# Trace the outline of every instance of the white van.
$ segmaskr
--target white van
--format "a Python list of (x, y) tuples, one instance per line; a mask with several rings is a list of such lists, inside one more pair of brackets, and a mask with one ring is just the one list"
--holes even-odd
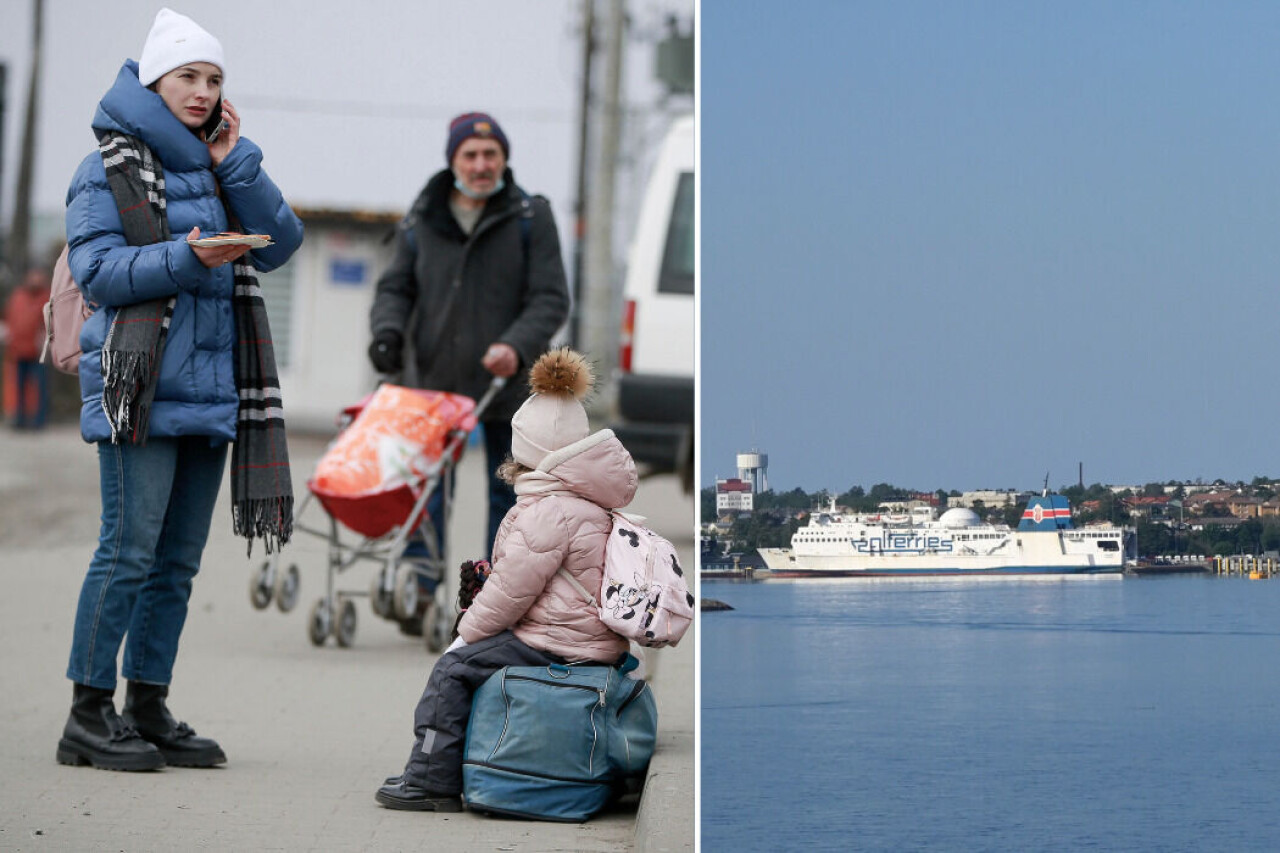
[(693, 485), (695, 329), (695, 225), (694, 124), (692, 116), (678, 119), (669, 130), (648, 182), (628, 258), (619, 360), (618, 407), (619, 421), (611, 427), (647, 473), (677, 472), (687, 492)]

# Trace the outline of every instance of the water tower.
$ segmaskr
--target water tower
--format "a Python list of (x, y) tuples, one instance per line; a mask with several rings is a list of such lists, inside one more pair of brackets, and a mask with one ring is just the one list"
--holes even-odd
[(767, 473), (768, 455), (753, 448), (750, 452), (737, 454), (737, 460), (738, 478), (751, 484), (753, 494), (768, 491)]

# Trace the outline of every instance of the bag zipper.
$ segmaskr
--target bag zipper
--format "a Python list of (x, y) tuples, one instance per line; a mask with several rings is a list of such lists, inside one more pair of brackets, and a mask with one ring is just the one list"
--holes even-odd
[(630, 694), (619, 706), (617, 710), (619, 716), (630, 703), (636, 699), (649, 685), (644, 681), (637, 681)]
[[(490, 755), (491, 758), (498, 750), (504, 741), (510, 714), (510, 700), (505, 689), (505, 681), (510, 680), (526, 681), (549, 686), (595, 692), (599, 697), (594, 708), (602, 708), (606, 707), (606, 695), (608, 680), (606, 676), (606, 686), (597, 688), (586, 685), (570, 684), (552, 680), (551, 681), (520, 675), (504, 675), (504, 685), (503, 694), (506, 710), (503, 729)], [(590, 715), (592, 731), (592, 745), (588, 760), (588, 771), (594, 773), (594, 755), (596, 747), (600, 739), (600, 734), (597, 726), (595, 709), (593, 709)]]
[(525, 681), (557, 687), (590, 691), (598, 694), (600, 698), (599, 703), (602, 707), (605, 703), (605, 696), (606, 688), (599, 688), (587, 685), (577, 684), (570, 684), (559, 681), (551, 680), (547, 680), (520, 675), (507, 675), (505, 680), (514, 680)]
[(507, 676), (504, 671), (503, 676), (501, 693), (504, 701), (504, 721), (502, 729), (491, 753), (489, 753), (491, 758), (501, 746), (505, 739), (509, 724), (510, 718), (510, 699), (505, 688), (505, 684)]

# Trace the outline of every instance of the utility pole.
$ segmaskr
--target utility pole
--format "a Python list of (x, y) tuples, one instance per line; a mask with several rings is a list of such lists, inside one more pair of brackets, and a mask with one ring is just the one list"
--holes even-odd
[[(7, 63), (0, 61), (0, 208), (2, 208), (4, 195), (3, 191), (5, 170), (4, 150), (5, 128), (5, 120), (7, 113), (8, 71)], [(5, 233), (0, 220), (0, 285), (3, 285), (3, 272), (7, 255)]]
[(594, 411), (598, 414), (608, 413), (613, 403), (614, 385), (609, 380), (617, 363), (616, 343), (619, 318), (615, 315), (613, 245), (614, 195), (621, 122), (621, 71), (625, 17), (625, 0), (609, 0), (609, 16), (605, 46), (606, 63), (599, 149), (587, 217), (586, 278), (583, 292), (586, 323), (582, 338), (585, 349), (597, 366), (599, 375), (606, 380), (599, 386), (602, 392), (595, 397)]
[(572, 311), (570, 319), (569, 338), (574, 346), (582, 348), (581, 336), (582, 308), (584, 295), (583, 276), (583, 261), (586, 232), (586, 213), (587, 175), (589, 160), (589, 137), (591, 94), (591, 73), (595, 42), (594, 34), (595, 20), (595, 0), (583, 0), (582, 81), (581, 79), (578, 151), (575, 208), (574, 243), (572, 274)]
[(32, 52), (29, 84), (12, 223), (8, 248), (8, 263), (9, 271), (15, 282), (24, 274), (30, 254), (30, 232), (32, 175), (34, 170), (36, 125), (37, 121), (42, 36), (43, 0), (33, 0)]

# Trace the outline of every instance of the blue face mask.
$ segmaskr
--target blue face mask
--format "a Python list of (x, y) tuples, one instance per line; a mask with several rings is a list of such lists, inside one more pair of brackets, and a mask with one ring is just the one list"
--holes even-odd
[(469, 198), (476, 200), (484, 200), (500, 192), (505, 186), (505, 179), (500, 177), (491, 191), (484, 193), (478, 193), (465, 186), (461, 179), (455, 178), (454, 188)]

